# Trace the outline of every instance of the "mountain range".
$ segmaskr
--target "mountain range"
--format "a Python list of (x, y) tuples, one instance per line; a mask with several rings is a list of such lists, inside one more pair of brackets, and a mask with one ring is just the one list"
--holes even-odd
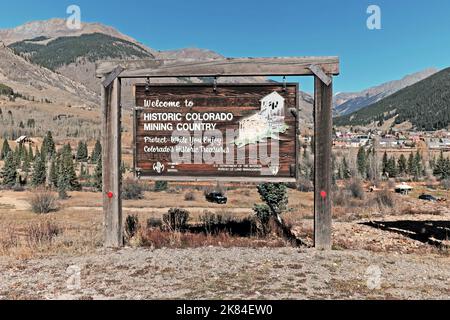
[(366, 126), (374, 125), (379, 126), (383, 125), (386, 121), (390, 120), (396, 125), (409, 123), (414, 129), (430, 131), (449, 128), (450, 120), (450, 69), (449, 67), (397, 92), (373, 104), (359, 110), (351, 114), (336, 118), (334, 123), (339, 126), (357, 125)]
[[(70, 79), (87, 87), (99, 97), (100, 93), (100, 79), (96, 78), (95, 71), (95, 62), (99, 60), (118, 59), (127, 60), (151, 58), (162, 59), (189, 59), (194, 61), (198, 60), (223, 59), (223, 56), (210, 50), (192, 48), (164, 51), (160, 51), (150, 48), (112, 28), (98, 23), (83, 23), (81, 30), (71, 30), (66, 27), (65, 20), (61, 19), (52, 19), (45, 21), (35, 21), (9, 30), (0, 30), (0, 41), (17, 55), (33, 65), (42, 67)], [(131, 87), (135, 82), (142, 82), (142, 80), (125, 80), (123, 84), (123, 100), (125, 106), (134, 106)], [(244, 77), (219, 79), (224, 82), (266, 82), (267, 78), (259, 77)], [(189, 79), (152, 79), (154, 83), (166, 81), (194, 83), (211, 82), (213, 79), (204, 79), (193, 78)], [(20, 90), (27, 95), (32, 95), (35, 93), (21, 85)], [(81, 95), (79, 98), (84, 99)]]
[[(98, 105), (100, 90), (100, 81), (95, 75), (95, 62), (99, 60), (118, 59), (126, 60), (151, 58), (162, 59), (189, 59), (194, 61), (225, 58), (212, 50), (192, 48), (166, 51), (160, 51), (149, 47), (109, 26), (98, 23), (83, 23), (81, 30), (72, 30), (67, 27), (64, 19), (49, 19), (51, 20), (30, 22), (12, 29), (0, 30), (0, 82), (25, 96), (35, 99), (77, 105)], [(353, 119), (351, 123), (360, 117), (344, 118), (348, 115), (367, 109), (404, 89), (436, 74), (437, 70), (432, 68), (407, 76), (400, 80), (393, 81), (355, 93), (339, 93), (334, 96), (334, 115), (338, 117), (338, 123), (345, 123), (345, 119)], [(305, 92), (300, 92), (301, 117), (308, 126), (312, 123), (313, 97)], [(140, 80), (124, 80), (123, 100), (125, 106), (134, 106), (131, 86)], [(263, 77), (220, 78), (224, 82), (245, 82), (255, 83), (269, 81)], [(193, 83), (200, 82), (211, 82), (211, 79), (190, 78), (192, 79), (152, 79), (153, 83), (163, 81)]]
[(339, 93), (334, 96), (334, 112), (335, 116), (342, 116), (350, 114), (375, 103), (397, 92), (402, 89), (412, 85), (435, 74), (438, 70), (434, 68), (430, 68), (419, 72), (408, 75), (401, 79), (392, 81), (373, 87), (367, 89), (360, 92), (346, 93)]

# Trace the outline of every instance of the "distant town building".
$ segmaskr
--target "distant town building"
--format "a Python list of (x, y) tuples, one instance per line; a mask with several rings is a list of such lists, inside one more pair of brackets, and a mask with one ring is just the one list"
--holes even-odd
[(29, 138), (30, 137), (24, 136), (19, 137), (15, 142), (18, 144), (20, 144), (29, 143), (34, 144), (34, 141)]
[(396, 186), (395, 188), (395, 192), (404, 195), (408, 195), (413, 189), (414, 188), (404, 183), (401, 184)]

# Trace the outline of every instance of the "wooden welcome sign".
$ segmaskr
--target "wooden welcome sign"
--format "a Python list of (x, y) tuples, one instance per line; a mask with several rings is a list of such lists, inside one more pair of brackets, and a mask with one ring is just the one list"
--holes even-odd
[(222, 84), (216, 87), (211, 84), (175, 84), (171, 85), (139, 84), (135, 86), (136, 104), (134, 126), (134, 161), (135, 171), (139, 178), (160, 180), (187, 181), (217, 180), (228, 181), (260, 181), (283, 182), (295, 181), (297, 157), (297, 138), (298, 122), (295, 115), (298, 105), (298, 84)]

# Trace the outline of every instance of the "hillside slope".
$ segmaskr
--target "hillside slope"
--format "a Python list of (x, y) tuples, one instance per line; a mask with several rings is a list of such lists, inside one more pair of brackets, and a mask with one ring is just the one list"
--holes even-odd
[(339, 93), (335, 95), (334, 100), (335, 105), (334, 112), (335, 116), (340, 116), (347, 115), (373, 104), (395, 93), (404, 88), (412, 85), (438, 72), (438, 70), (434, 68), (430, 68), (419, 72), (408, 75), (401, 79), (392, 81), (373, 87), (367, 89), (360, 92), (346, 93)]
[(147, 51), (136, 45), (131, 42), (99, 33), (94, 33), (73, 37), (62, 37), (54, 39), (49, 39), (45, 37), (40, 37), (11, 44), (9, 47), (16, 53), (27, 58), (34, 63), (55, 71), (62, 66), (77, 62), (81, 57), (91, 62), (103, 59), (134, 59), (154, 58), (154, 56)]
[(364, 108), (352, 114), (336, 118), (335, 125), (367, 125), (373, 123), (382, 122), (395, 117), (395, 124), (400, 124), (406, 122), (410, 122), (416, 129), (423, 130), (437, 130), (447, 128), (450, 123), (450, 68), (447, 68), (413, 85), (401, 90), (394, 94), (374, 104)]
[(9, 87), (15, 91), (31, 99), (39, 100), (43, 100), (65, 104), (76, 105), (88, 105), (93, 106), (98, 105), (98, 97), (94, 92), (83, 85), (45, 68), (35, 65), (16, 55), (7, 47), (0, 46), (0, 83)]

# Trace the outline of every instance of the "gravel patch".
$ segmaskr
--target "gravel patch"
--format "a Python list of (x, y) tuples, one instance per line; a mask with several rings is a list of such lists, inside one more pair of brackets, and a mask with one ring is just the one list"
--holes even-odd
[(387, 253), (375, 253), (368, 251), (317, 251), (313, 249), (284, 248), (266, 249), (233, 248), (227, 249), (210, 247), (198, 249), (169, 249), (153, 250), (128, 248), (118, 251), (99, 249), (96, 253), (78, 257), (67, 257), (61, 256), (25, 261), (0, 258), (0, 299), (450, 299), (450, 257), (431, 254), (426, 255)]

